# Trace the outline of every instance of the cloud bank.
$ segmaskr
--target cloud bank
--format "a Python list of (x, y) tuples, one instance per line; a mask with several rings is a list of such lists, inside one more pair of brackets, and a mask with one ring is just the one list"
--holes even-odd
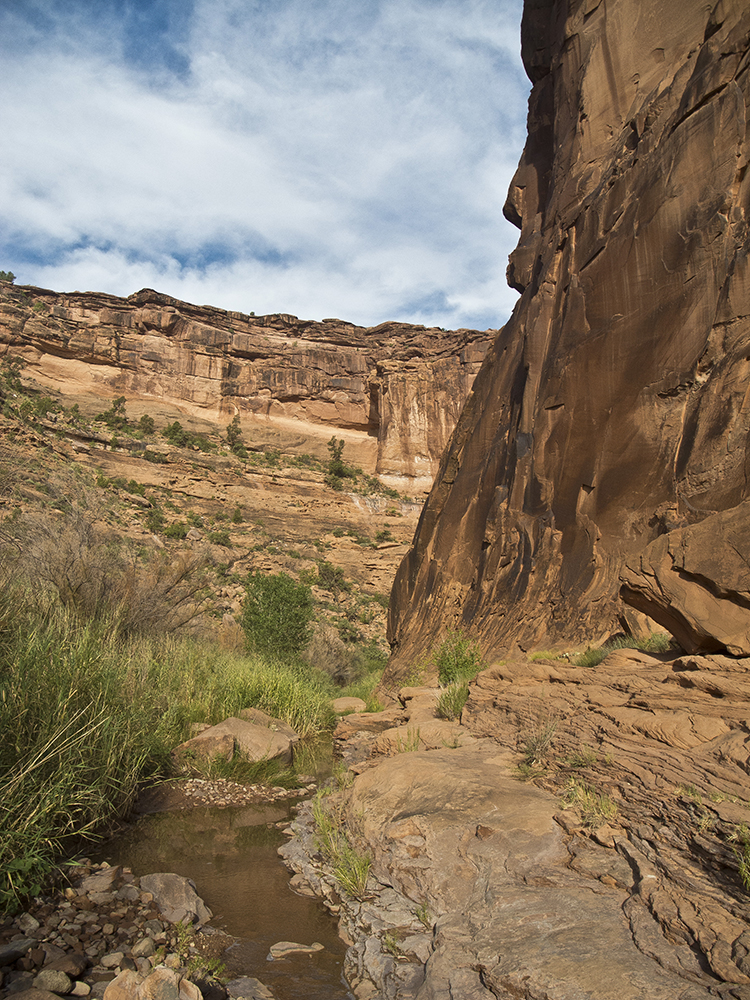
[(446, 327), (497, 327), (506, 320), (517, 297), (505, 284), (505, 266), (518, 234), (502, 217), (502, 204), (524, 141), (528, 84), (519, 61), (521, 0), (96, 0), (16, 0), (0, 10), (0, 104), (4, 139), (0, 153), (0, 268), (15, 271), (20, 281), (63, 290), (97, 290), (126, 295), (146, 285), (186, 300), (259, 313), (290, 312), (309, 319), (335, 316), (368, 326), (391, 318)]

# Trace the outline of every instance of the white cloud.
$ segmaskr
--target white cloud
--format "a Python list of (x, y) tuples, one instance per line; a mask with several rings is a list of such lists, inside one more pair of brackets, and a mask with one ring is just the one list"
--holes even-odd
[(504, 285), (504, 268), (517, 234), (501, 216), (502, 203), (523, 143), (528, 86), (517, 57), (521, 0), (318, 0), (289, 0), (283, 5), (244, 0), (194, 0), (175, 45), (189, 70), (171, 73), (136, 56), (115, 11), (102, 22), (55, 19), (28, 44), (13, 45), (12, 33), (31, 30), (18, 12), (4, 24), (4, 73), (0, 91), (5, 141), (0, 152), (0, 206), (6, 243), (0, 242), (0, 266), (16, 272), (22, 282), (127, 294), (146, 284), (187, 300), (243, 310), (292, 312), (310, 319), (333, 315), (368, 325), (392, 318), (446, 326), (498, 326), (506, 319), (517, 296)]

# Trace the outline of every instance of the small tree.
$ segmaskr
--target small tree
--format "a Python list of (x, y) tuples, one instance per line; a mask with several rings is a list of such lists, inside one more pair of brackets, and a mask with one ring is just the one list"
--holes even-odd
[(242, 439), (240, 416), (237, 413), (233, 419), (227, 427), (226, 434), (226, 441), (230, 448), (231, 452), (241, 458), (247, 458), (247, 452)]
[(264, 655), (282, 659), (289, 659), (300, 653), (310, 639), (313, 610), (312, 592), (309, 586), (295, 580), (286, 573), (268, 574), (257, 571), (248, 576), (241, 620), (248, 648)]
[(16, 280), (16, 276), (13, 272), (9, 271), (0, 270), (0, 281), (4, 281), (12, 283)]
[(325, 477), (325, 481), (327, 485), (336, 490), (341, 490), (343, 487), (343, 480), (346, 478), (355, 478), (355, 471), (344, 463), (342, 456), (345, 443), (343, 439), (338, 440), (334, 435), (327, 444), (330, 457), (327, 468), (327, 473)]

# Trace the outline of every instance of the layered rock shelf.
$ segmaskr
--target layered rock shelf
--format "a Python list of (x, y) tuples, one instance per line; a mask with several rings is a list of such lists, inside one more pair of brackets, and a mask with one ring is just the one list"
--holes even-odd
[(314, 323), (284, 313), (258, 317), (207, 306), (195, 306), (146, 288), (126, 298), (94, 293), (57, 293), (44, 289), (0, 284), (0, 353), (23, 357), (36, 381), (76, 394), (170, 402), (189, 413), (228, 423), (237, 413), (245, 423), (258, 420), (298, 438), (302, 434), (327, 440), (335, 431), (355, 449), (358, 464), (395, 486), (421, 490), (430, 486), (440, 458), (494, 331), (449, 331), (394, 322), (367, 329), (334, 318)]

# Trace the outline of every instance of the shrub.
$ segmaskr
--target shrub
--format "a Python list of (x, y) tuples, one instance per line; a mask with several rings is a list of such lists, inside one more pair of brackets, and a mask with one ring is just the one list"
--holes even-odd
[(438, 700), (437, 709), (438, 716), (449, 720), (453, 720), (460, 719), (461, 713), (465, 705), (468, 698), (469, 690), (468, 682), (464, 681), (459, 681), (444, 688), (441, 692)]
[(165, 537), (172, 539), (182, 540), (187, 536), (188, 526), (185, 522), (174, 522), (163, 529), (163, 533)]
[(152, 417), (148, 415), (142, 415), (139, 421), (138, 427), (143, 434), (148, 436), (155, 434), (155, 423)]
[[(129, 424), (125, 409), (126, 399), (123, 395), (113, 400), (110, 409), (96, 416), (95, 420), (103, 422), (111, 431), (123, 430), (127, 428)], [(112, 444), (114, 447), (114, 438)]]
[(318, 586), (336, 595), (340, 592), (347, 592), (351, 591), (351, 583), (345, 579), (343, 568), (335, 566), (327, 560), (323, 560), (318, 563)]
[(617, 649), (636, 649), (653, 653), (666, 652), (673, 643), (671, 636), (661, 633), (654, 633), (644, 639), (640, 639), (630, 635), (622, 635), (616, 636), (597, 648), (589, 648), (574, 659), (575, 665), (585, 667), (593, 667), (597, 665), (611, 652)]
[(16, 279), (16, 275), (10, 271), (0, 270), (0, 281), (6, 281), (12, 284)]
[(213, 531), (208, 533), (208, 540), (212, 543), (224, 547), (231, 548), (231, 540), (229, 532), (226, 529)]
[(356, 471), (344, 463), (342, 456), (345, 443), (343, 439), (337, 440), (334, 435), (327, 444), (330, 457), (327, 467), (327, 473), (324, 479), (325, 483), (330, 487), (336, 490), (343, 490), (343, 480), (346, 478), (356, 478)]
[(434, 655), (434, 663), (438, 671), (438, 678), (441, 686), (446, 686), (462, 680), (467, 681), (473, 679), (479, 671), (485, 667), (477, 643), (471, 640), (460, 630), (449, 630), (447, 636)]
[(311, 635), (311, 623), (313, 615), (313, 602), (310, 586), (296, 581), (286, 573), (268, 574), (257, 571), (250, 574), (247, 581), (241, 621), (248, 647), (266, 655), (286, 659), (298, 655), (307, 644)]

